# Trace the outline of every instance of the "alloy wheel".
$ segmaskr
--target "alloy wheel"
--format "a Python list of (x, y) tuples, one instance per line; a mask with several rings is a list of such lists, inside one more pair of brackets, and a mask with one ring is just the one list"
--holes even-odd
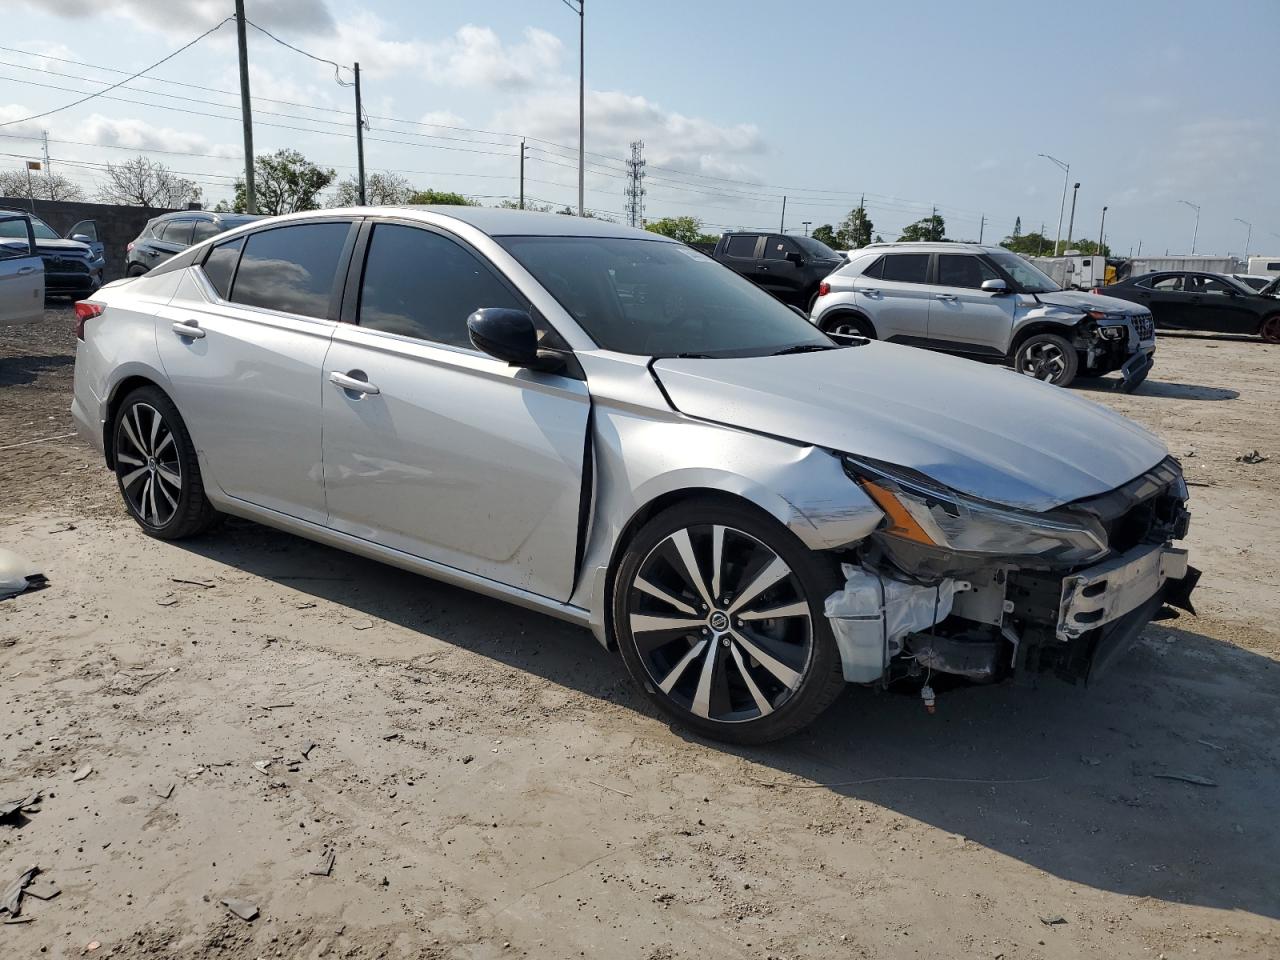
[(678, 529), (659, 542), (642, 561), (627, 591), (627, 628), (643, 666), (653, 686), (677, 706), (701, 718), (730, 724), (758, 719), (781, 707), (799, 689), (813, 657), (814, 642), (810, 606), (799, 577), (773, 549), (753, 536), (727, 525), (705, 524)]
[(1020, 372), (1042, 381), (1053, 383), (1062, 377), (1067, 367), (1066, 357), (1061, 348), (1050, 341), (1031, 344), (1023, 353)]
[(1264, 320), (1259, 333), (1264, 340), (1270, 343), (1280, 343), (1280, 315), (1273, 315)]
[(177, 512), (182, 489), (182, 471), (178, 448), (172, 428), (157, 409), (139, 400), (122, 413), (116, 433), (115, 461), (121, 488), (131, 510), (145, 523), (152, 527), (165, 527)]

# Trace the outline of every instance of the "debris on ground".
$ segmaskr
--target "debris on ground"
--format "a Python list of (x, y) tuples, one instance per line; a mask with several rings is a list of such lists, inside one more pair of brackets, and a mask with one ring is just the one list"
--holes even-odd
[(266, 760), (255, 761), (253, 765), (259, 772), (269, 776), (268, 769), (271, 765), (272, 761), (270, 759)]
[(1067, 920), (1062, 915), (1043, 915), (1039, 917), (1041, 924), (1052, 926), (1055, 925), (1066, 924)]
[(172, 781), (162, 786), (152, 786), (153, 792), (161, 799), (168, 800), (172, 795), (176, 786)]
[(352, 624), (353, 628), (358, 631), (368, 630), (374, 627), (374, 622), (367, 620), (360, 620), (362, 621), (357, 621)]
[(317, 745), (311, 741), (306, 741), (303, 746), (300, 752), (301, 756), (304, 760), (309, 759), (309, 754)]
[(1238, 462), (1249, 464), (1256, 464), (1264, 462), (1270, 459), (1268, 456), (1261, 454), (1259, 450), (1255, 449), (1238, 456), (1234, 459)]
[(29, 882), (24, 891), (24, 895), (44, 901), (52, 900), (61, 894), (61, 890), (54, 882), (41, 875)]
[(237, 917), (247, 922), (251, 922), (259, 916), (259, 910), (256, 905), (246, 900), (234, 898), (225, 898), (219, 901), (225, 906)]
[(213, 582), (175, 577), (171, 577), (171, 582), (195, 586), (205, 589), (211, 589), (217, 585)]
[(47, 577), (36, 569), (31, 562), (8, 550), (0, 548), (0, 601), (26, 592), (39, 590), (48, 586)]
[(84, 780), (93, 773), (93, 768), (91, 764), (84, 764), (73, 774), (72, 779), (75, 782), (80, 782)]
[(16, 816), (19, 812), (31, 812), (32, 808), (36, 808), (42, 796), (42, 792), (37, 790), (23, 800), (0, 802), (0, 821), (5, 821)]
[(1195, 774), (1185, 773), (1157, 773), (1152, 775), (1153, 777), (1184, 782), (1196, 785), (1210, 787), (1217, 787), (1218, 783), (1210, 778)]
[(332, 848), (328, 848), (323, 851), (318, 863), (308, 870), (308, 874), (316, 876), (329, 876), (333, 868), (336, 858), (336, 851)]
[(24, 891), (33, 879), (39, 872), (40, 868), (35, 864), (28, 868), (14, 881), (0, 893), (0, 913), (7, 912), (11, 917), (16, 918), (21, 914), (21, 902)]

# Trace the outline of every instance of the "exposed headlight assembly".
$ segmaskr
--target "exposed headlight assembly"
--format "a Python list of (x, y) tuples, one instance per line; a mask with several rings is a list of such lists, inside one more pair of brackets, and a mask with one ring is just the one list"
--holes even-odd
[(1096, 560), (1108, 554), (1107, 533), (1094, 518), (1060, 511), (1050, 514), (1012, 509), (960, 494), (917, 473), (874, 461), (845, 457), (845, 469), (886, 514), (886, 524), (877, 533), (881, 543), (902, 568), (925, 575), (942, 576), (989, 565), (993, 559), (1005, 559), (1031, 566), (1073, 566)]

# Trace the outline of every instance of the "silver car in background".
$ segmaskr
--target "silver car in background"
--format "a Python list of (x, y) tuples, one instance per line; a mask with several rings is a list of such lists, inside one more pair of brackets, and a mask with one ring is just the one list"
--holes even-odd
[(814, 720), (848, 682), (873, 683), (939, 670), (986, 682), (1026, 670), (1085, 680), (1131, 641), (1166, 601), (1186, 608), (1196, 574), (1172, 543), (1188, 526), (1182, 473), (1158, 440), (1128, 420), (1048, 386), (947, 357), (882, 343), (837, 344), (787, 307), (701, 253), (657, 235), (593, 220), (490, 208), (338, 209), (261, 221), (190, 248), (143, 277), (111, 283), (81, 307), (73, 413), (80, 432), (104, 453), (130, 514), (149, 535), (171, 540), (203, 532), (223, 513), (244, 517), (581, 624), (621, 655), (644, 694), (667, 716), (709, 736), (746, 743), (781, 738)]
[(1009, 365), (1020, 373), (1064, 387), (1080, 375), (1099, 376), (1120, 370), (1122, 390), (1132, 391), (1144, 380), (1152, 367), (1155, 350), (1154, 322), (1148, 309), (1121, 299), (1062, 289), (1029, 261), (1003, 248), (951, 242), (876, 243), (849, 253), (849, 261), (824, 280), (810, 314), (814, 323), (828, 333), (871, 337)]

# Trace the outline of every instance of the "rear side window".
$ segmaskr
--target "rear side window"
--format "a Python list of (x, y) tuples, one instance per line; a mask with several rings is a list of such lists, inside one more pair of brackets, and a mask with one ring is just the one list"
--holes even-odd
[(164, 241), (181, 244), (185, 246), (190, 244), (193, 224), (192, 220), (175, 220), (165, 224), (159, 239)]
[(1000, 279), (995, 270), (975, 256), (967, 255), (941, 254), (938, 259), (937, 285), (978, 289), (985, 280)]
[(1149, 281), (1145, 284), (1155, 290), (1168, 291), (1182, 291), (1182, 277), (1175, 275), (1157, 278)]
[(192, 243), (198, 243), (222, 232), (217, 224), (213, 221), (201, 220), (196, 221), (193, 234)]
[(233, 302), (321, 319), (327, 317), (337, 269), (349, 230), (347, 222), (329, 222), (282, 227), (252, 234), (247, 237), (230, 298)]
[(362, 282), (358, 321), (361, 326), (452, 346), (472, 348), (466, 323), (468, 315), (483, 307), (526, 308), (485, 262), (456, 242), (427, 230), (386, 223), (374, 225)]
[(929, 254), (887, 254), (883, 267), (883, 279), (887, 281), (894, 281), (912, 283), (925, 283), (927, 278)]
[(221, 299), (228, 300), (232, 281), (244, 243), (244, 237), (212, 246), (203, 266), (203, 271)]
[(747, 236), (739, 235), (730, 237), (726, 249), (726, 256), (745, 258), (754, 258), (757, 236)]
[(883, 270), (885, 257), (880, 255), (867, 269), (862, 272), (862, 276), (873, 279), (881, 279), (883, 275)]

